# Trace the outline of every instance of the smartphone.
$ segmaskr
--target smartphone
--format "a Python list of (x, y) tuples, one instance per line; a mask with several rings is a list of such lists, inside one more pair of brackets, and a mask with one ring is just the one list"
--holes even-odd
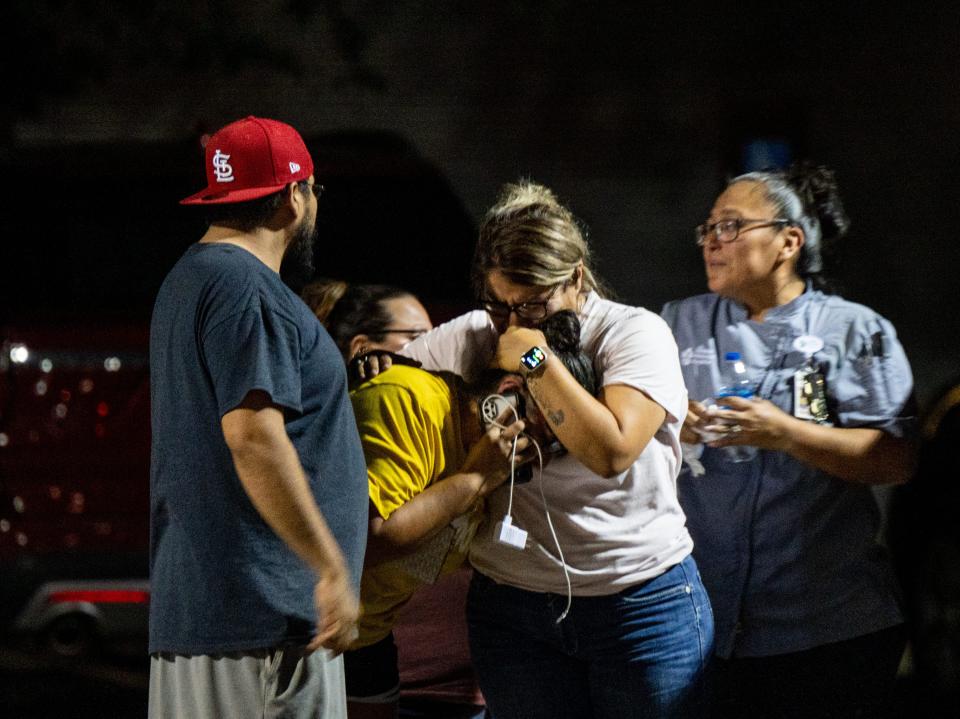
[[(508, 425), (519, 419), (525, 419), (525, 405), (522, 395), (516, 392), (504, 392), (506, 393), (489, 395), (479, 402), (479, 411), (482, 430), (486, 432), (503, 412), (510, 408), (514, 411), (508, 413), (508, 418), (503, 424)], [(533, 472), (532, 464), (528, 463), (515, 467), (514, 476), (514, 483), (519, 484), (531, 481)]]
[(516, 392), (506, 392), (502, 394), (492, 394), (480, 401), (480, 419), (483, 432), (487, 432), (500, 415), (509, 409), (514, 410), (508, 413), (508, 417), (504, 424), (505, 426), (511, 424), (519, 419), (525, 419), (525, 407), (522, 395)]

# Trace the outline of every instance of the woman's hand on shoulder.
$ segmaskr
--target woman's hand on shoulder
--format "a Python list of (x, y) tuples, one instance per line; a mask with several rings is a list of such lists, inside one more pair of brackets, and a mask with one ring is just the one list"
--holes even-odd
[(348, 376), (351, 381), (363, 381), (375, 377), (381, 373), (386, 371), (395, 364), (400, 364), (417, 367), (421, 366), (421, 362), (384, 350), (372, 350), (365, 353), (356, 355), (348, 362)]
[(352, 380), (361, 381), (375, 377), (392, 366), (392, 359), (390, 353), (384, 352), (371, 351), (364, 354), (353, 357), (348, 364), (348, 372)]

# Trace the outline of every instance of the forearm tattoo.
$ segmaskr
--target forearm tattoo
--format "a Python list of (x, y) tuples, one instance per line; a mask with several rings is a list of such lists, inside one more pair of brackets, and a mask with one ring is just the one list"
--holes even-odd
[(536, 380), (528, 379), (527, 384), (528, 389), (535, 400), (543, 415), (548, 419), (549, 423), (555, 427), (561, 426), (565, 420), (565, 415), (563, 409), (553, 409), (545, 405), (544, 401), (537, 389), (538, 382)]

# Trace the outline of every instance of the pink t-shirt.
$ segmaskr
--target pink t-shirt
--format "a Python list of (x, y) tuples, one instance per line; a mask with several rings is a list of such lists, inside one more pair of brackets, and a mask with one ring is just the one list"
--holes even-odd
[[(512, 523), (528, 532), (526, 548), (520, 551), (493, 538), (495, 524), (505, 516), (510, 498), (508, 484), (488, 496), (488, 520), (479, 530), (469, 550), (472, 565), (494, 580), (529, 590), (566, 594), (567, 587), (559, 554), (546, 518), (549, 511), (570, 577), (573, 594), (585, 596), (611, 594), (661, 574), (690, 554), (693, 545), (677, 498), (676, 481), (681, 461), (679, 433), (687, 409), (687, 394), (681, 373), (676, 343), (666, 323), (656, 313), (606, 300), (590, 292), (580, 313), (582, 348), (593, 361), (600, 385), (625, 385), (640, 390), (667, 410), (666, 420), (629, 469), (612, 478), (598, 476), (569, 454), (548, 464), (541, 477), (513, 488)], [(485, 312), (475, 311), (445, 323), (407, 346), (404, 353), (422, 362), (425, 369), (454, 371), (469, 380), (488, 363), (496, 343), (496, 332)]]

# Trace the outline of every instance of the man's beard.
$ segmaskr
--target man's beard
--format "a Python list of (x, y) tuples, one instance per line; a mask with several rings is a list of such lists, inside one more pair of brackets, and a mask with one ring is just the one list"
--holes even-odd
[(292, 290), (299, 294), (303, 287), (313, 279), (314, 267), (314, 244), (317, 233), (314, 217), (305, 217), (297, 228), (294, 237), (285, 254), (281, 264), (280, 273), (283, 280)]

